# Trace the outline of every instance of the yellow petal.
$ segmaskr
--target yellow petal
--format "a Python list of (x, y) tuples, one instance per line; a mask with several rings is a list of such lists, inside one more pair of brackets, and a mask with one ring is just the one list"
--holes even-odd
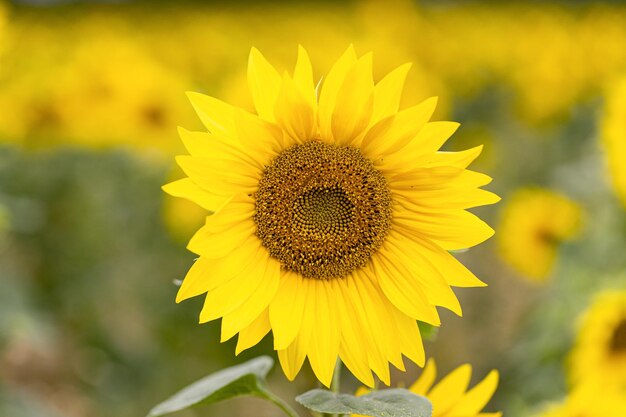
[(353, 318), (352, 321), (355, 325), (357, 334), (363, 335), (361, 339), (364, 343), (362, 347), (367, 356), (367, 366), (375, 372), (381, 377), (389, 374), (386, 351), (383, 345), (385, 342), (381, 340), (370, 325), (367, 310), (375, 307), (365, 304), (364, 300), (361, 296), (357, 284), (364, 276), (361, 269), (359, 271), (341, 280), (339, 287), (342, 292), (347, 308)]
[(176, 161), (186, 174), (192, 179), (194, 183), (210, 193), (225, 196), (231, 196), (238, 193), (247, 194), (251, 194), (256, 191), (261, 174), (259, 170), (252, 169), (248, 164), (238, 161), (233, 161), (183, 155), (177, 157)]
[(411, 233), (420, 235), (431, 240), (446, 250), (457, 250), (472, 247), (481, 243), (493, 236), (494, 230), (477, 216), (469, 212), (462, 210), (443, 212), (434, 217), (431, 213), (417, 213), (419, 212), (397, 209), (394, 214), (393, 224), (399, 227), (409, 230)]
[(279, 94), (276, 102), (275, 113), (276, 121), (288, 134), (292, 138), (298, 142), (302, 143), (313, 138), (316, 127), (315, 120), (315, 110), (307, 99), (302, 94), (288, 75), (284, 75)]
[(499, 378), (497, 370), (492, 370), (484, 379), (465, 394), (450, 411), (450, 415), (469, 416), (477, 415), (487, 404), (493, 395), (497, 387)]
[(227, 256), (217, 259), (202, 257), (196, 260), (187, 274), (177, 294), (176, 303), (214, 289), (237, 276), (254, 261), (255, 256), (259, 249), (258, 243), (251, 239), (243, 242), (243, 244)]
[(374, 86), (372, 76), (372, 54), (368, 53), (357, 61), (349, 70), (339, 90), (336, 98), (331, 121), (331, 127), (334, 143), (345, 146), (350, 144), (368, 127), (373, 109), (373, 92)]
[(467, 168), (481, 153), (484, 145), (480, 145), (463, 151), (454, 152), (440, 151), (435, 153), (429, 161), (424, 166), (452, 166), (460, 168)]
[(403, 337), (400, 332), (399, 322), (397, 322), (395, 312), (399, 310), (392, 305), (385, 302), (384, 297), (381, 295), (380, 299), (387, 311), (385, 315), (387, 320), (385, 325), (383, 327), (384, 332), (383, 336), (388, 342), (387, 346), (388, 356), (388, 361), (395, 367), (404, 373), (406, 370), (403, 359), (403, 349), (404, 345), (401, 341)]
[(277, 353), (281, 367), (288, 380), (293, 381), (299, 372), (303, 364), (306, 357), (306, 349), (310, 340), (309, 331), (299, 334), (289, 347), (285, 349), (276, 351)]
[(252, 48), (249, 56), (248, 67), (248, 82), (254, 104), (259, 116), (269, 121), (274, 121), (274, 110), (280, 87), (281, 79), (278, 73), (273, 67), (256, 48)]
[(212, 263), (209, 259), (200, 257), (196, 260), (185, 277), (177, 293), (176, 302), (178, 303), (186, 299), (191, 298), (206, 293), (209, 289), (211, 276), (210, 272)]
[(419, 377), (410, 387), (409, 390), (418, 395), (426, 396), (428, 392), (434, 383), (437, 374), (436, 365), (434, 359), (430, 358), (426, 364), (426, 365)]
[(453, 193), (453, 188), (445, 190), (403, 190), (392, 193), (394, 200), (403, 207), (412, 211), (437, 213), (445, 210), (456, 209), (466, 209), (480, 206), (493, 204), (501, 200), (499, 196), (483, 189), (462, 187), (457, 187)]
[(408, 358), (419, 366), (423, 366), (425, 359), (425, 353), (419, 328), (416, 321), (403, 313), (398, 309), (394, 307), (392, 311), (398, 331), (400, 347), (403, 354)]
[(184, 178), (167, 184), (161, 187), (165, 192), (173, 196), (187, 199), (210, 211), (216, 211), (230, 198), (226, 196), (215, 195), (209, 192), (196, 185), (190, 178)]
[(415, 168), (390, 176), (389, 181), (391, 190), (403, 190), (417, 192), (428, 191), (447, 190), (447, 192), (479, 187), (490, 183), (492, 178), (484, 174), (460, 168), (448, 166), (434, 166), (432, 167), (423, 167)]
[(253, 239), (257, 240), (254, 235), (256, 228), (254, 222), (250, 219), (232, 226), (232, 228), (218, 232), (214, 232), (210, 226), (205, 225), (196, 232), (188, 244), (187, 248), (192, 252), (208, 258), (222, 258), (241, 246), (247, 240)]
[(383, 161), (379, 158), (374, 161), (377, 167), (384, 171), (393, 172), (400, 170), (404, 170), (408, 167), (417, 167), (432, 159), (433, 153), (437, 152), (441, 147), (452, 135), (458, 129), (459, 124), (455, 122), (438, 121), (426, 123), (423, 127), (409, 143), (402, 148), (402, 152), (387, 154)]
[(231, 312), (224, 315), (222, 320), (221, 337), (221, 342), (228, 340), (255, 320), (268, 306), (275, 295), (280, 281), (280, 263), (271, 258), (268, 258), (265, 271), (256, 284), (256, 287), (251, 294), (241, 305)]
[(253, 158), (260, 160), (265, 164), (278, 153), (284, 149), (285, 145), (283, 130), (278, 126), (250, 113), (237, 109), (234, 116), (236, 125), (235, 127), (238, 139), (242, 145)]
[(426, 322), (437, 326), (441, 324), (435, 307), (429, 303), (427, 298), (421, 287), (410, 281), (411, 274), (403, 264), (396, 264), (388, 258), (383, 250), (379, 250), (371, 259), (371, 263), (382, 290), (389, 301), (400, 310), (407, 315), (414, 319)]
[(458, 128), (460, 124), (456, 122), (444, 121), (434, 121), (426, 124), (424, 127), (411, 143), (411, 149), (418, 149), (427, 150), (427, 152), (432, 152), (440, 149), (443, 145), (452, 135)]
[(221, 133), (227, 135), (233, 135), (235, 131), (234, 126), (234, 108), (230, 105), (220, 100), (209, 96), (194, 92), (186, 92), (191, 103), (202, 122), (209, 131), (213, 133)]
[(364, 308), (362, 312), (366, 325), (370, 330), (373, 344), (376, 345), (382, 354), (383, 361), (374, 360), (370, 364), (372, 368), (385, 385), (390, 385), (390, 376), (388, 363), (393, 357), (399, 353), (399, 346), (396, 335), (389, 331), (390, 329), (389, 324), (391, 319), (385, 306), (386, 302), (380, 288), (376, 285), (375, 280), (366, 268), (361, 268), (358, 279), (354, 279), (354, 286), (357, 291), (353, 291), (353, 301), (357, 296), (362, 300), (362, 304)]
[(398, 67), (388, 74), (380, 81), (376, 85), (374, 91), (374, 105), (371, 123), (375, 123), (390, 115), (394, 114), (398, 111), (402, 93), (408, 72), (411, 67), (411, 63), (407, 63)]
[[(315, 320), (313, 313), (313, 309), (304, 309), (302, 325), (294, 341), (285, 349), (277, 351), (280, 363), (284, 373), (289, 380), (293, 380), (301, 368), (310, 346), (312, 332), (311, 330)], [(314, 291), (309, 288), (311, 280), (307, 279), (302, 281), (305, 287), (304, 291), (308, 294)]]
[(311, 285), (316, 297), (309, 299), (309, 308), (314, 309), (313, 314), (315, 318), (312, 330), (312, 336), (311, 345), (308, 354), (309, 361), (312, 369), (319, 381), (330, 389), (333, 374), (338, 355), (340, 340), (340, 334), (337, 325), (337, 315), (335, 307), (336, 298), (330, 297), (327, 290), (328, 284), (322, 280), (312, 280)]
[(321, 140), (328, 142), (332, 142), (332, 129), (331, 124), (336, 101), (339, 91), (348, 72), (356, 61), (356, 54), (351, 44), (344, 53), (333, 66), (324, 80), (319, 97), (318, 124), (320, 128)]
[(207, 293), (204, 305), (200, 314), (200, 322), (203, 323), (222, 317), (231, 312), (241, 305), (253, 292), (257, 288), (258, 284), (262, 279), (269, 258), (267, 254), (259, 251), (253, 261), (234, 277)]
[(341, 340), (339, 354), (346, 366), (361, 382), (370, 387), (374, 387), (374, 380), (368, 362), (367, 352), (365, 348), (367, 345), (364, 334), (360, 330), (360, 326), (357, 315), (348, 308), (348, 304), (343, 295), (343, 280), (331, 280), (330, 282), (337, 300), (336, 305), (338, 309), (338, 321), (341, 332)]
[(249, 150), (244, 149), (237, 139), (225, 137), (221, 134), (214, 134), (206, 132), (195, 132), (189, 131), (179, 126), (178, 131), (185, 147), (192, 156), (205, 157), (213, 159), (220, 159), (244, 162), (250, 165), (252, 169), (263, 169), (263, 163), (249, 154)]
[(259, 343), (270, 330), (270, 326), (268, 309), (266, 309), (249, 325), (240, 331), (236, 348), (236, 355), (239, 355), (243, 351)]
[(269, 313), (274, 339), (274, 349), (279, 350), (286, 349), (293, 341), (300, 329), (304, 310), (308, 302), (308, 295), (306, 291), (308, 287), (304, 281), (307, 279), (302, 277), (298, 274), (288, 271), (282, 273), (280, 281), (280, 285), (276, 295), (269, 308)]
[(468, 364), (464, 364), (453, 371), (444, 378), (429, 391), (428, 396), (433, 405), (433, 409), (435, 409), (439, 415), (445, 415), (463, 396), (469, 384), (471, 376), (471, 366)]
[[(481, 281), (452, 255), (429, 240), (409, 233), (404, 235), (413, 240), (421, 245), (424, 252), (428, 254), (428, 258), (441, 273), (449, 285), (459, 287), (482, 287), (487, 285)], [(401, 233), (406, 233), (405, 231), (397, 230)]]
[(215, 233), (231, 230), (233, 227), (251, 220), (255, 212), (255, 201), (250, 196), (238, 194), (229, 199), (223, 206), (212, 215), (206, 218), (205, 224), (210, 231), (210, 232)]
[(312, 66), (307, 52), (300, 44), (298, 47), (298, 55), (294, 71), (293, 81), (305, 99), (310, 105), (312, 108), (316, 109), (317, 105), (317, 100), (315, 90), (315, 84), (313, 76)]
[(361, 147), (363, 153), (373, 160), (377, 160), (390, 154), (396, 153), (410, 143), (426, 125), (433, 113), (437, 103), (437, 97), (432, 97), (415, 106), (411, 107), (380, 121), (369, 130), (363, 139)]
[(427, 299), (430, 304), (444, 307), (461, 316), (462, 312), (459, 302), (452, 290), (441, 274), (421, 250), (421, 246), (408, 239), (399, 233), (393, 233), (393, 230), (388, 237), (384, 246), (380, 249), (384, 254), (392, 263), (405, 265), (411, 275), (398, 278), (398, 285), (405, 286), (418, 286), (424, 293)]

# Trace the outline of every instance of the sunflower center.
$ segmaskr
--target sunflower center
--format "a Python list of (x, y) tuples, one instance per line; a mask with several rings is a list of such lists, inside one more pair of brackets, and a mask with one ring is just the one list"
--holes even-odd
[(357, 148), (332, 145), (316, 141), (311, 141), (304, 144), (295, 145), (283, 151), (265, 168), (256, 193), (254, 221), (257, 227), (257, 234), (271, 256), (279, 260), (283, 267), (309, 278), (328, 279), (345, 276), (356, 269), (365, 265), (383, 242), (391, 224), (391, 199), (385, 178)]
[(312, 188), (297, 198), (294, 208), (293, 227), (293, 232), (304, 238), (314, 238), (318, 236), (326, 235), (341, 236), (348, 230), (354, 215), (354, 206), (344, 191), (340, 188), (336, 186), (331, 188)]
[(614, 353), (618, 354), (622, 354), (626, 353), (626, 320), (622, 320), (616, 328), (612, 336), (610, 346), (610, 350)]

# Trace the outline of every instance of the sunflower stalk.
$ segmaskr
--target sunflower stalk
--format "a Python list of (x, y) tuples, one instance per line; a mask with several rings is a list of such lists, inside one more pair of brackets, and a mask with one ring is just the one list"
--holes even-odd
[[(330, 390), (335, 393), (340, 393), (340, 386), (341, 376), (342, 364), (339, 358), (336, 362), (332, 380), (331, 383)], [(325, 414), (325, 416), (336, 417), (343, 417), (343, 414)]]
[(299, 417), (296, 411), (284, 401), (280, 398), (272, 393), (271, 391), (267, 390), (263, 390), (262, 393), (259, 393), (258, 396), (267, 400), (273, 403), (283, 411), (287, 416), (292, 417)]

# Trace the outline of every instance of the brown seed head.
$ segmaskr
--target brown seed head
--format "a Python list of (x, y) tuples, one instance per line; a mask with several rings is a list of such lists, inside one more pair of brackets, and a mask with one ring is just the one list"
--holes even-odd
[(255, 196), (255, 220), (258, 236), (271, 256), (279, 260), (283, 267), (309, 278), (326, 279), (341, 277), (364, 265), (382, 244), (391, 225), (391, 197), (385, 178), (357, 148), (337, 146), (316, 141), (311, 141), (304, 144), (295, 145), (281, 152), (265, 169)]

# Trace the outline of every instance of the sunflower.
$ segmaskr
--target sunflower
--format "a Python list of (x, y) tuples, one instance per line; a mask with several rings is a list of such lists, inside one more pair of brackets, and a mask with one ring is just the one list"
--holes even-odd
[(577, 385), (584, 382), (589, 383), (597, 382), (605, 386), (621, 386), (626, 392), (626, 291), (607, 291), (598, 296), (583, 317), (577, 339), (569, 358), (570, 380), (572, 384)]
[(568, 395), (562, 403), (549, 405), (546, 409), (537, 414), (536, 417), (622, 417), (626, 415), (626, 396), (614, 391), (607, 391), (606, 387), (601, 387), (597, 385), (588, 385), (586, 384), (578, 388)]
[[(408, 389), (414, 393), (428, 398), (434, 407), (432, 417), (500, 417), (502, 412), (490, 413), (481, 412), (493, 395), (498, 385), (499, 375), (496, 370), (492, 370), (484, 379), (469, 390), (468, 389), (472, 373), (471, 365), (465, 364), (455, 369), (438, 383), (433, 386), (436, 376), (436, 362), (431, 358), (426, 365), (420, 376)], [(362, 395), (369, 391), (365, 388), (361, 388), (357, 391), (357, 395)]]
[(575, 236), (580, 227), (582, 212), (580, 206), (566, 197), (546, 189), (534, 188), (525, 188), (515, 192), (508, 200), (502, 211), (501, 221), (499, 225), (498, 243), (500, 255), (509, 265), (529, 279), (538, 282), (545, 281), (550, 273), (556, 258), (558, 246), (562, 241), (570, 239)]
[(465, 169), (480, 153), (481, 146), (462, 152), (437, 152), (458, 127), (456, 122), (429, 122), (437, 101), (433, 98), (401, 111), (397, 110), (408, 65), (401, 66), (375, 84), (372, 77), (372, 54), (358, 58), (350, 46), (329, 71), (320, 88), (315, 87), (311, 64), (306, 51), (300, 46), (294, 72), (281, 76), (254, 47), (249, 56), (248, 81), (257, 114), (252, 114), (205, 95), (189, 93), (190, 100), (209, 132), (191, 132), (181, 128), (180, 135), (190, 154), (176, 158), (187, 177), (164, 186), (167, 193), (192, 200), (213, 213), (189, 242), (188, 248), (199, 256), (179, 288), (177, 302), (206, 293), (200, 323), (221, 318), (221, 338), (223, 342), (238, 333), (237, 353), (258, 343), (271, 330), (282, 370), (291, 381), (300, 370), (306, 357), (319, 381), (329, 387), (337, 358), (364, 384), (373, 386), (373, 370), (384, 383), (389, 384), (389, 363), (404, 370), (402, 355), (423, 366), (424, 351), (416, 320), (439, 326), (438, 305), (461, 315), (461, 308), (451, 286), (470, 287), (485, 285), (447, 251), (471, 247), (491, 237), (493, 229), (465, 209), (498, 201), (498, 196), (478, 188), (490, 182), (490, 177)]

